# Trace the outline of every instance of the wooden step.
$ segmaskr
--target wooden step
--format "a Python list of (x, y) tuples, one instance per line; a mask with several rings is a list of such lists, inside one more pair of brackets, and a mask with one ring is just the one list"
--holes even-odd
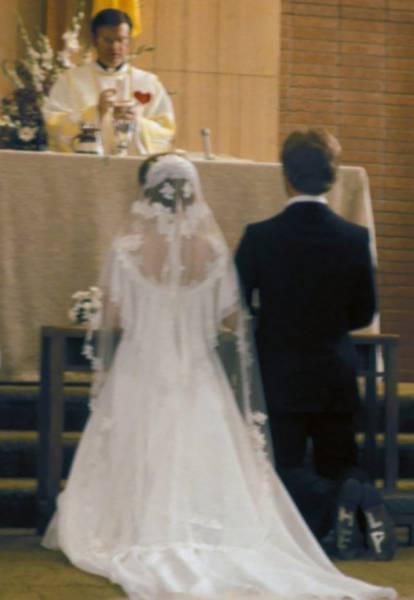
[[(33, 478), (37, 476), (37, 453), (38, 433), (33, 431), (0, 431), (0, 477), (22, 477)], [(398, 434), (399, 454), (399, 479), (414, 478), (414, 434)], [(63, 455), (62, 478), (67, 477), (74, 454), (82, 432), (63, 432)], [(383, 467), (384, 463), (383, 456), (383, 441), (385, 437), (381, 434), (377, 434), (377, 457), (376, 477), (383, 477)], [(358, 434), (357, 439), (360, 447), (362, 448), (364, 438), (363, 434)]]
[[(27, 478), (37, 478), (37, 452), (38, 436), (37, 432), (29, 431), (0, 431), (0, 477)], [(63, 437), (63, 454), (62, 477), (66, 477), (68, 473), (78, 443), (81, 435), (81, 432), (64, 432)]]
[[(0, 529), (11, 528), (34, 528), (36, 525), (36, 496), (37, 482), (33, 479), (20, 479), (0, 478)], [(397, 490), (392, 494), (386, 494), (384, 500), (388, 509), (399, 527), (405, 527), (410, 515), (414, 515), (414, 479), (401, 482), (399, 480)], [(378, 480), (377, 485), (381, 488), (382, 482)], [(64, 486), (64, 480), (61, 485)]]
[[(0, 384), (0, 425), (2, 429), (13, 430), (37, 430), (37, 419), (36, 412), (39, 393), (39, 386), (34, 384)], [(88, 409), (89, 385), (85, 383), (66, 383), (65, 388), (65, 418), (64, 429), (68, 431), (82, 431), (89, 413)], [(400, 420), (400, 433), (414, 433), (414, 384), (399, 384)], [(384, 429), (382, 399), (378, 403), (378, 427), (380, 431)]]
[[(19, 430), (30, 431), (37, 430), (37, 405), (39, 397), (39, 387), (36, 385), (5, 385), (0, 384), (0, 422), (2, 430)], [(65, 402), (65, 406), (64, 429), (68, 431), (82, 431), (89, 414), (88, 404), (89, 400), (89, 385), (70, 384), (65, 386), (64, 390)]]
[(29, 479), (0, 479), (0, 528), (33, 528), (36, 524), (36, 490), (37, 484), (35, 480)]

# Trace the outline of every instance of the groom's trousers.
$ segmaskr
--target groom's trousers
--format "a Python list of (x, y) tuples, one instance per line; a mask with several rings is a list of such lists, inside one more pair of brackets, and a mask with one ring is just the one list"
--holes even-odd
[(353, 413), (333, 413), (301, 412), (281, 413), (277, 412), (269, 415), (277, 471), (286, 487), (312, 531), (320, 540), (333, 525), (336, 508), (337, 495), (342, 482), (350, 476), (362, 481), (366, 479), (366, 475), (358, 466), (358, 450), (355, 439)]

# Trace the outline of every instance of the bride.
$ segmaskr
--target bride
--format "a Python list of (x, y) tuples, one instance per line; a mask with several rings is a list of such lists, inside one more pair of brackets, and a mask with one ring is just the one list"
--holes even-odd
[(96, 328), (93, 358), (97, 373), (91, 400), (92, 413), (81, 439), (65, 490), (58, 498), (58, 506), (43, 542), (46, 547), (61, 549), (76, 567), (105, 577), (122, 586), (129, 598), (140, 600), (163, 600), (169, 598), (268, 598), (280, 600), (371, 600), (396, 598), (395, 590), (376, 587), (342, 575), (331, 563), (309, 531), (273, 470), (262, 395), (233, 263), (221, 231), (203, 198), (197, 171), (188, 160), (172, 153), (148, 158), (139, 171), (144, 196), (133, 204), (126, 230), (113, 242), (101, 283), (106, 300)]

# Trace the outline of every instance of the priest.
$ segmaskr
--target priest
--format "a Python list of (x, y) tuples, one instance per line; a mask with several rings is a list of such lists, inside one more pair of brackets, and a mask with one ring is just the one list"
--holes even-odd
[(113, 118), (114, 108), (123, 118), (134, 122), (133, 135), (129, 150), (133, 154), (146, 154), (166, 151), (170, 149), (175, 133), (175, 119), (171, 100), (165, 89), (155, 74), (134, 67), (127, 62), (130, 49), (132, 22), (128, 14), (116, 9), (105, 9), (96, 14), (91, 23), (92, 38), (97, 57), (97, 61), (69, 69), (63, 72), (55, 83), (44, 105), (44, 115), (48, 132), (49, 148), (56, 151), (72, 152), (72, 139), (79, 133), (81, 122), (91, 122), (101, 129), (106, 154), (112, 152), (115, 145), (113, 130)]

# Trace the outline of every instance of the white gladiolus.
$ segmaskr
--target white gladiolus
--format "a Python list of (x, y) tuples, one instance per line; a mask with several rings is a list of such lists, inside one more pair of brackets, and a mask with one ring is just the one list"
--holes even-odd
[(80, 46), (77, 33), (72, 31), (65, 32), (62, 36), (63, 42), (64, 40), (65, 49), (69, 50), (73, 52), (76, 52), (80, 50)]
[(58, 53), (58, 58), (62, 65), (66, 68), (71, 68), (73, 65), (70, 59), (70, 55), (68, 51), (67, 50), (63, 50)]
[(30, 58), (34, 59), (32, 60), (37, 60), (40, 56), (39, 52), (36, 51), (33, 47), (29, 47), (27, 50), (27, 52)]

